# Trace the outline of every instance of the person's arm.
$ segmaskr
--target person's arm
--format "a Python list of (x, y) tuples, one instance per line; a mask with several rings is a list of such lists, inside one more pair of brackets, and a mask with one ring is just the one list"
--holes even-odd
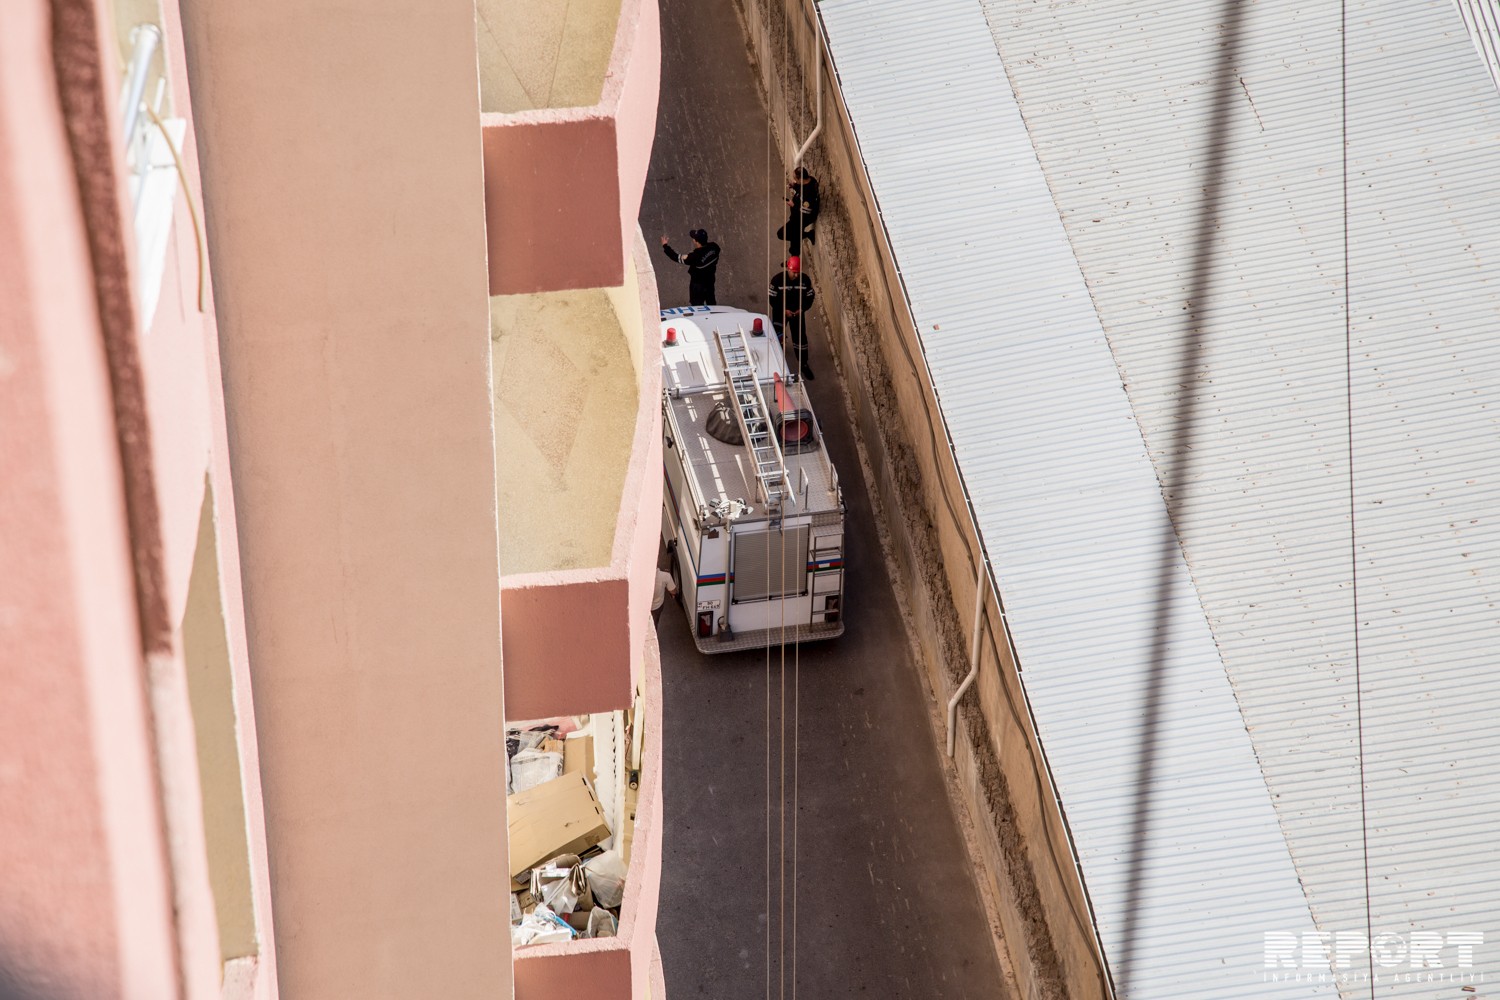
[(668, 237), (664, 235), (661, 238), (661, 244), (664, 254), (672, 261), (676, 263), (681, 261), (680, 255), (669, 245)]
[(771, 315), (774, 317), (780, 315), (779, 311), (782, 295), (782, 290), (778, 283), (773, 279), (770, 285), (768, 295)]
[(805, 282), (801, 299), (802, 311), (809, 310), (815, 299), (816, 293), (810, 280)]

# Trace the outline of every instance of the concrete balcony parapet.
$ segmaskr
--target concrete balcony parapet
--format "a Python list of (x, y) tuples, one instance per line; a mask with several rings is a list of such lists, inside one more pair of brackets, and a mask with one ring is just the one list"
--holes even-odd
[(499, 508), (506, 707), (511, 718), (538, 718), (624, 709), (632, 704), (633, 674), (650, 620), (661, 518), (660, 343), (656, 335), (657, 289), (646, 245), (636, 232), (630, 269), (623, 284), (610, 288), (492, 298), (495, 436)]
[(556, 49), (530, 42), (525, 50), (488, 29), (487, 16), (500, 25), (519, 15), (519, 0), (481, 0), (480, 48), (485, 195), (491, 294), (501, 295), (617, 286), (624, 278), (652, 146), (660, 78), (660, 39), (657, 0), (596, 0), (568, 5), (568, 18), (549, 29), (556, 37)]
[(662, 701), (660, 655), (654, 630), (646, 632), (641, 648), (643, 733), (640, 780), (634, 811), (634, 828), (618, 932), (615, 937), (527, 947), (514, 954), (515, 1000), (546, 1000), (566, 996), (614, 1000), (666, 1000), (656, 936), (662, 856)]

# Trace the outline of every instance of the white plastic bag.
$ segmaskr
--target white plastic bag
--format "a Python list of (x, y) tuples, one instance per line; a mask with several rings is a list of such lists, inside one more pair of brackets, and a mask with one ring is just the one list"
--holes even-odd
[(621, 905), (627, 873), (627, 867), (621, 855), (614, 849), (593, 857), (583, 864), (596, 905), (610, 909), (617, 908)]
[(596, 938), (613, 937), (617, 935), (618, 924), (614, 915), (602, 907), (597, 907), (589, 912), (587, 928), (580, 937), (587, 938)]
[(563, 775), (564, 755), (560, 752), (524, 749), (517, 752), (510, 761), (511, 787), (511, 794), (519, 793)]
[(564, 921), (546, 906), (538, 905), (536, 909), (512, 930), (512, 942), (514, 947), (561, 942), (571, 940), (575, 935), (574, 930)]

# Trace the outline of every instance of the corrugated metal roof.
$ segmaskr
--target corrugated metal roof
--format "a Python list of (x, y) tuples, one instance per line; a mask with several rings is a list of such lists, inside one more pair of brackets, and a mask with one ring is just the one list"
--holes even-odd
[[(1184, 468), (1173, 517), (1319, 928), (1336, 933), (1366, 929), (1355, 699), (1347, 403), (1344, 347), (1340, 12), (1336, 4), (1264, 2), (1220, 9), (1193, 2), (1055, 4), (986, 0), (983, 7), (1162, 481)], [(1482, 931), (1491, 950), (1475, 954), (1476, 970), (1500, 975), (1500, 848), (1490, 831), (1500, 810), (1500, 732), (1479, 722), (1500, 715), (1500, 679), (1490, 653), (1500, 636), (1500, 535), (1495, 476), (1500, 464), (1500, 288), (1489, 265), (1500, 258), (1500, 99), (1454, 2), (1388, 0), (1348, 5), (1349, 291), (1354, 341), (1352, 429), (1360, 608), (1359, 637), (1371, 881), (1370, 921), (1375, 933)], [(1183, 304), (1196, 290), (1200, 353), (1195, 373), (1182, 373)], [(1220, 200), (1205, 241), (1199, 228), (1213, 149), (1221, 154)], [(1213, 116), (1214, 60), (1229, 49), (1234, 99)], [(1405, 982), (1383, 969), (1380, 995), (1434, 996), (1433, 982)], [(1185, 401), (1198, 412), (1196, 427), (1181, 426)]]
[(1495, 85), (1500, 88), (1500, 0), (1456, 0), (1457, 6), (1479, 54), (1484, 61)]
[[(834, 63), (921, 335), (924, 350), (1007, 607), (1026, 689), (1070, 822), (1107, 956), (1131, 998), (1300, 996), (1331, 994), (1328, 985), (1263, 981), (1262, 931), (1312, 931), (1308, 909), (1238, 707), (1184, 562), (1142, 436), (977, 0), (825, 0), (821, 5)], [(1138, 909), (1131, 923), (1131, 880), (1138, 806), (1146, 804)], [(1140, 755), (1148, 740), (1156, 763), (1139, 795)], [(1152, 738), (1146, 704), (1157, 697), (1159, 725)], [(1128, 963), (1124, 951), (1130, 930), (1135, 942)]]
[[(1493, 9), (1488, 0), (1390, 0), (1348, 4), (1349, 283), (1354, 342), (1351, 409), (1345, 383), (1342, 46), (1339, 4), (977, 0), (916, 4), (824, 0), (832, 50), (1011, 618), (1026, 683), (1070, 818), (1110, 959), (1119, 960), (1118, 884), (1128, 768), (1098, 761), (1126, 753), (1156, 592), (1152, 561), (1178, 540), (1197, 589), (1171, 564), (1171, 671), (1214, 708), (1171, 701), (1166, 717), (1183, 741), (1182, 781), (1157, 776), (1147, 934), (1130, 969), (1131, 996), (1273, 995), (1268, 983), (1237, 994), (1219, 959), (1242, 975), (1241, 938), (1296, 928), (1255, 911), (1280, 893), (1281, 877), (1268, 874), (1242, 895), (1222, 894), (1233, 927), (1183, 887), (1170, 850), (1233, 853), (1235, 871), (1263, 866), (1239, 853), (1254, 790), (1212, 780), (1244, 769), (1226, 759), (1186, 756), (1193, 739), (1240, 746), (1247, 728), (1314, 920), (1328, 933), (1366, 930), (1359, 740), (1362, 734), (1374, 932), (1484, 933), (1471, 973), (1500, 974), (1500, 849), (1491, 833), (1500, 799), (1500, 674), (1488, 661), (1500, 632), (1500, 288), (1487, 265), (1500, 258), (1500, 100), (1461, 14)], [(1363, 734), (1355, 726), (1349, 447), (1352, 414)], [(1402, 969), (1378, 968), (1380, 996), (1458, 992)], [(1239, 706), (1223, 712), (1200, 640), (1204, 612)], [(1202, 915), (1200, 936), (1180, 939), (1173, 920)], [(1170, 533), (1164, 510), (1155, 482), (1169, 483)], [(1140, 473), (1142, 433), (1155, 472)]]

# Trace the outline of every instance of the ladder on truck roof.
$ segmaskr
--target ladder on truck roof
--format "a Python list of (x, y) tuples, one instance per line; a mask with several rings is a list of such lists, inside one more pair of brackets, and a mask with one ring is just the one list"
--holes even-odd
[(791, 493), (782, 452), (771, 422), (768, 408), (760, 387), (757, 370), (742, 328), (738, 327), (728, 333), (714, 331), (727, 383), (734, 397), (734, 410), (746, 447), (750, 451), (762, 497), (768, 508), (778, 508)]

